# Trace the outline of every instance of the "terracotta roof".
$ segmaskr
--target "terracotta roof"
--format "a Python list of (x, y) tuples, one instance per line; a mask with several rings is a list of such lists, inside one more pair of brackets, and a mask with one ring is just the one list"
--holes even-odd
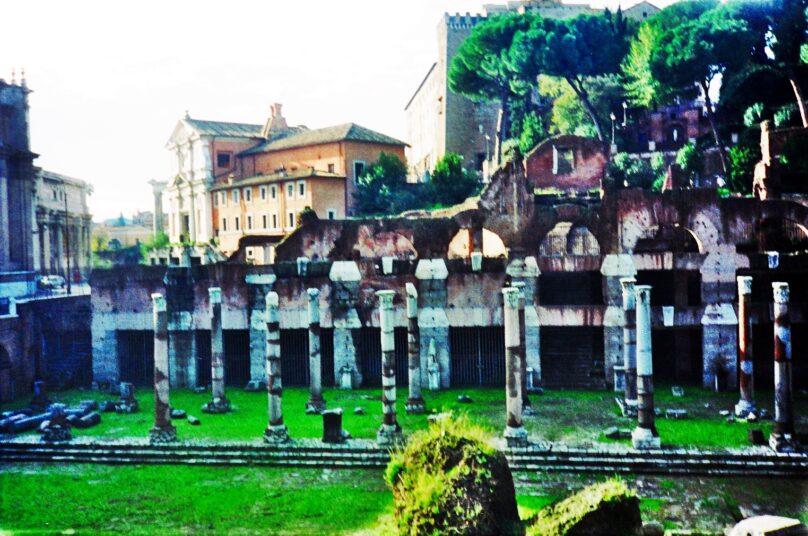
[(236, 137), (261, 137), (262, 125), (223, 122), (184, 118), (183, 121), (200, 134), (205, 135)]
[(380, 144), (405, 146), (407, 144), (399, 140), (353, 123), (347, 123), (340, 125), (304, 131), (277, 139), (267, 141), (240, 153), (242, 155), (259, 153), (299, 147), (344, 141), (356, 141)]
[(344, 175), (315, 170), (309, 167), (291, 171), (284, 171), (263, 175), (259, 175), (242, 179), (235, 180), (231, 183), (223, 183), (214, 185), (209, 191), (215, 191), (224, 190), (237, 187), (241, 187), (271, 183), (306, 178), (321, 178), (346, 179)]

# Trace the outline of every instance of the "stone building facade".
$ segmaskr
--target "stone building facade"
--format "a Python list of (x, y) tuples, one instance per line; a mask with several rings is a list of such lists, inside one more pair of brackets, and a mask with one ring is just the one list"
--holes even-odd
[[(489, 17), (509, 13), (536, 12), (545, 17), (554, 18), (566, 18), (586, 13), (599, 13), (603, 11), (586, 4), (573, 4), (563, 3), (559, 0), (518, 0), (500, 4), (487, 4), (483, 6), (481, 14), (445, 14), (437, 26), (438, 57), (404, 108), (407, 127), (408, 156), (411, 172), (411, 180), (423, 181), (439, 159), (449, 152), (455, 152), (463, 156), (466, 168), (483, 171), (484, 161), (490, 160), (494, 150), (499, 105), (495, 103), (475, 102), (450, 90), (448, 84), (448, 70), (456, 51), (475, 26)], [(659, 11), (658, 7), (643, 1), (623, 11), (624, 16), (641, 21)]]
[(92, 193), (92, 189), (86, 182), (45, 170), (39, 170), (37, 175), (36, 198), (36, 235), (35, 240), (39, 269), (42, 274), (58, 274), (77, 282), (88, 278), (91, 265), (91, 249), (92, 217), (88, 209), (87, 197)]

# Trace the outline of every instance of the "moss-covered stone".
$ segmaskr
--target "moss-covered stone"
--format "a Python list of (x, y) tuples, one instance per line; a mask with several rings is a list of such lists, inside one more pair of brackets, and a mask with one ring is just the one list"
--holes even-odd
[(638, 534), (642, 526), (638, 497), (620, 480), (611, 480), (590, 486), (560, 502), (549, 506), (539, 512), (528, 528), (528, 535), (555, 536), (592, 535), (617, 536)]
[(470, 425), (465, 419), (445, 418), (431, 424), (429, 429), (413, 435), (404, 450), (394, 453), (385, 476), (393, 491), (396, 520), (400, 534), (425, 534), (508, 535), (525, 533), (518, 515), (513, 480), (504, 455), (489, 445), (483, 431)]

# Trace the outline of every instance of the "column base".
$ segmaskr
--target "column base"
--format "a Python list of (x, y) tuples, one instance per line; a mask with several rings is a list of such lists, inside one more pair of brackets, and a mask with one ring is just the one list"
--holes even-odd
[(746, 418), (751, 413), (756, 414), (756, 407), (754, 401), (749, 401), (741, 399), (735, 406), (734, 409), (735, 416), (739, 418)]
[(661, 447), (660, 439), (658, 435), (655, 436), (653, 432), (649, 429), (637, 427), (633, 430), (631, 436), (633, 448), (642, 450), (651, 449), (657, 449)]
[(769, 440), (769, 445), (774, 451), (784, 453), (793, 453), (801, 450), (796, 438), (791, 434), (781, 434), (771, 433)]
[(42, 430), (41, 440), (47, 442), (66, 442), (72, 439), (71, 427), (66, 424), (53, 424)]
[(636, 417), (638, 413), (638, 399), (631, 400), (623, 399), (622, 401), (617, 403), (620, 405), (624, 417)]
[(404, 443), (403, 435), (400, 427), (398, 424), (392, 425), (388, 425), (382, 424), (377, 433), (377, 443), (379, 446), (390, 447), (396, 447)]
[(123, 398), (115, 402), (114, 407), (116, 413), (121, 414), (128, 414), (135, 413), (139, 412), (139, 403), (136, 398), (126, 399)]
[(230, 412), (232, 409), (230, 401), (224, 397), (220, 398), (215, 398), (206, 404), (202, 406), (201, 410), (203, 413), (214, 414), (221, 414)]
[(266, 383), (261, 380), (250, 380), (245, 386), (244, 390), (248, 392), (258, 392), (262, 391), (266, 389)]
[(425, 413), (426, 409), (424, 400), (421, 398), (408, 398), (405, 405), (405, 410), (407, 414), (421, 414)]
[(524, 447), (528, 445), (528, 437), (527, 432), (522, 426), (516, 427), (506, 426), (503, 435), (506, 441), (507, 447)]
[(321, 398), (319, 399), (310, 399), (306, 402), (305, 411), (306, 414), (321, 414), (326, 408), (326, 401)]
[(264, 433), (264, 441), (269, 444), (283, 444), (291, 441), (289, 436), (287, 427), (284, 425), (279, 425), (275, 426), (268, 426)]
[(149, 432), (149, 440), (150, 444), (164, 444), (173, 442), (177, 440), (176, 428), (172, 425), (170, 425), (163, 427), (153, 427)]

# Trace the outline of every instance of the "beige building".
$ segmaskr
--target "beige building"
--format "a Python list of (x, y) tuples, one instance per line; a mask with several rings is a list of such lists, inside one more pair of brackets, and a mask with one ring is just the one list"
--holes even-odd
[[(489, 17), (501, 14), (535, 12), (547, 18), (566, 18), (586, 13), (599, 13), (603, 11), (587, 4), (565, 3), (558, 0), (518, 0), (500, 4), (485, 4), (481, 14), (445, 14), (437, 27), (438, 53), (437, 60), (430, 68), (405, 107), (407, 130), (407, 140), (410, 145), (407, 156), (410, 167), (410, 180), (424, 181), (439, 159), (450, 151), (461, 155), (467, 168), (482, 172), (486, 162), (493, 156), (499, 107), (496, 103), (477, 103), (448, 89), (448, 70), (456, 51), (475, 26)], [(633, 19), (642, 20), (658, 12), (659, 8), (644, 1), (623, 10), (624, 15)]]
[(40, 272), (44, 274), (59, 274), (75, 282), (88, 278), (91, 263), (91, 244), (92, 218), (89, 212), (87, 198), (92, 192), (92, 187), (84, 181), (45, 170), (39, 170), (36, 183), (36, 229), (35, 248)]

